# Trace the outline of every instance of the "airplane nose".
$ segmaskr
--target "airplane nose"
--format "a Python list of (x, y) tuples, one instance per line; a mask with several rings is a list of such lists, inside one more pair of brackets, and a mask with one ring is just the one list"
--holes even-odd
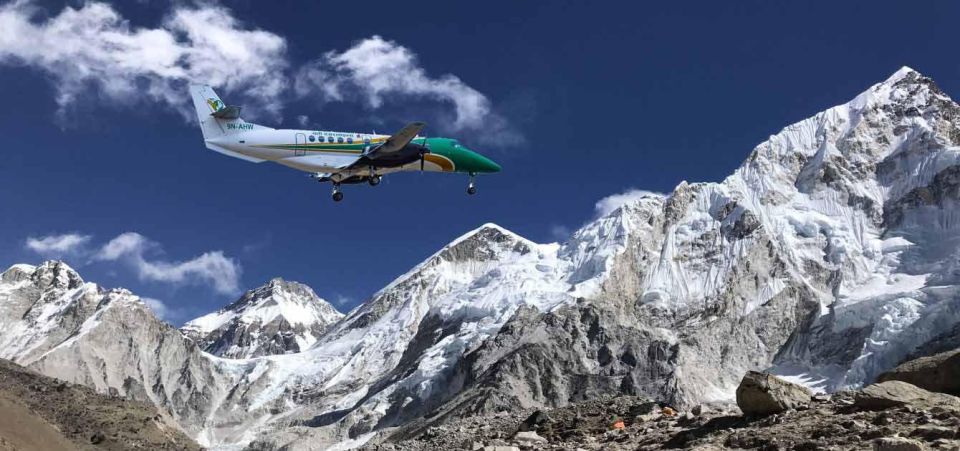
[(480, 172), (495, 173), (501, 171), (501, 166), (492, 160), (484, 156), (480, 156), (480, 163), (481, 168), (482, 168)]
[(490, 159), (474, 151), (460, 146), (458, 154), (459, 160), (457, 163), (458, 170), (463, 172), (484, 173), (493, 173), (501, 171), (501, 166)]

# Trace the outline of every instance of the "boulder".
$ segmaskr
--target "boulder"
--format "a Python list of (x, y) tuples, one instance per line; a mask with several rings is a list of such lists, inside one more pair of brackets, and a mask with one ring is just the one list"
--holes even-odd
[(930, 425), (925, 425), (916, 428), (913, 432), (909, 433), (910, 437), (918, 438), (928, 442), (932, 442), (943, 439), (952, 439), (956, 436), (957, 430), (954, 428)]
[(906, 362), (889, 371), (884, 373), (878, 378), (878, 382), (893, 381), (903, 381), (930, 391), (956, 395), (960, 395), (960, 349), (920, 358)]
[(808, 404), (811, 399), (811, 393), (809, 389), (800, 385), (789, 382), (767, 373), (750, 371), (743, 378), (736, 392), (737, 404), (745, 415), (767, 415), (781, 412)]
[(547, 443), (547, 439), (541, 436), (533, 431), (521, 431), (516, 433), (513, 439), (520, 443)]
[(956, 411), (960, 410), (960, 398), (940, 393), (934, 393), (902, 381), (888, 381), (871, 385), (856, 393), (854, 399), (854, 405), (859, 408), (870, 410), (880, 410), (903, 406), (911, 406), (916, 408), (927, 409), (938, 407)]
[(533, 413), (525, 420), (520, 425), (520, 431), (535, 431), (543, 429), (551, 421), (549, 416), (544, 410), (538, 410)]
[(877, 439), (874, 443), (874, 451), (923, 451), (926, 449), (923, 444), (915, 440), (901, 437), (888, 437)]

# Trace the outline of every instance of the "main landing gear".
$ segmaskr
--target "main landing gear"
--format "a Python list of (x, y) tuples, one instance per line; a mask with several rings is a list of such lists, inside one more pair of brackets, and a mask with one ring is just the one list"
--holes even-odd
[(374, 166), (369, 166), (369, 174), (367, 179), (369, 186), (376, 186), (380, 184), (381, 180), (381, 175), (377, 174)]
[(340, 183), (334, 183), (333, 188), (332, 198), (334, 202), (339, 202), (343, 199), (344, 195), (340, 189)]
[(476, 194), (477, 190), (476, 186), (475, 185), (475, 173), (470, 173), (469, 184), (468, 183), (467, 193), (468, 195), (472, 195)]

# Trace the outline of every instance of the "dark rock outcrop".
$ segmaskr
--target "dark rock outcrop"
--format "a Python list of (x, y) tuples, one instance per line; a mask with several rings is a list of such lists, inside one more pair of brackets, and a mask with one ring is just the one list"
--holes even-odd
[(906, 362), (883, 374), (879, 378), (879, 382), (892, 381), (903, 381), (930, 391), (956, 395), (960, 395), (960, 349), (920, 358)]

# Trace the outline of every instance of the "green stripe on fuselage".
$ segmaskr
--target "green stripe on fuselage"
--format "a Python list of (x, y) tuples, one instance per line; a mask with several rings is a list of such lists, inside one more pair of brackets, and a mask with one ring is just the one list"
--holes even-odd
[[(443, 157), (452, 162), (455, 172), (485, 173), (498, 172), (502, 169), (499, 165), (484, 156), (469, 149), (462, 145), (456, 140), (448, 138), (416, 138), (410, 142), (417, 145), (426, 145), (430, 153)], [(362, 143), (310, 143), (254, 145), (253, 147), (270, 149), (287, 150), (306, 152), (320, 152), (358, 155), (362, 153), (366, 147), (375, 148), (380, 143), (368, 144)]]

